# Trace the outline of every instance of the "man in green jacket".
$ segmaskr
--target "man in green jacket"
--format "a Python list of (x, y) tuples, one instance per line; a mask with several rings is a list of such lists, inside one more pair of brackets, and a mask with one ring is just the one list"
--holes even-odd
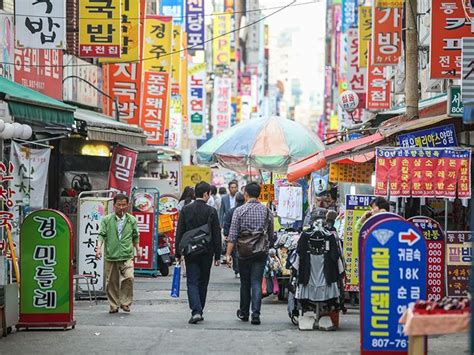
[(106, 284), (106, 292), (110, 307), (109, 313), (118, 313), (119, 307), (126, 312), (130, 312), (130, 306), (133, 300), (133, 291), (134, 269), (133, 259), (135, 247), (138, 259), (141, 259), (141, 250), (139, 247), (139, 235), (137, 222), (134, 216), (126, 212), (128, 208), (129, 200), (127, 196), (123, 194), (117, 194), (114, 198), (114, 213), (108, 215), (103, 218), (101, 222), (98, 238), (98, 244), (96, 254), (97, 259), (102, 259), (102, 245), (104, 245)]

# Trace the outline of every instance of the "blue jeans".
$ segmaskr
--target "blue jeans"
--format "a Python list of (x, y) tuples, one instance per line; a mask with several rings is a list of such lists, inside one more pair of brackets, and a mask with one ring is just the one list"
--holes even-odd
[(186, 269), (187, 291), (189, 306), (193, 315), (198, 314), (202, 315), (205, 306), (207, 294), (208, 285), (210, 277), (210, 273), (213, 260), (213, 254), (209, 254), (193, 258), (185, 258)]
[(262, 280), (267, 257), (267, 256), (250, 259), (239, 259), (240, 283), (241, 281), (240, 294), (240, 311), (243, 316), (249, 316), (250, 303), (252, 307), (252, 315), (259, 316), (260, 314), (262, 298)]

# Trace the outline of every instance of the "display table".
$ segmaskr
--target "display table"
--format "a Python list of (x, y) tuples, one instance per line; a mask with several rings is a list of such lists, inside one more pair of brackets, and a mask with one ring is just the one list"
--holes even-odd
[(414, 313), (410, 307), (402, 316), (398, 322), (405, 325), (404, 332), (409, 338), (409, 345), (408, 354), (413, 355), (424, 354), (425, 337), (429, 335), (436, 335), (458, 333), (467, 332), (469, 329), (471, 314), (468, 312), (461, 313), (431, 314), (420, 314)]

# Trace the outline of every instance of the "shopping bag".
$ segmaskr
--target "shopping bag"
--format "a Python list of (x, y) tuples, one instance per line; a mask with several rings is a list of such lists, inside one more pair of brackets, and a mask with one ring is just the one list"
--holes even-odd
[(279, 291), (279, 287), (278, 280), (276, 276), (274, 276), (273, 279), (273, 293), (274, 295), (278, 295)]
[(267, 281), (265, 277), (262, 280), (262, 295), (265, 297), (267, 294)]
[(171, 290), (171, 297), (175, 298), (179, 298), (180, 291), (181, 271), (181, 264), (177, 263), (174, 268), (173, 275)]

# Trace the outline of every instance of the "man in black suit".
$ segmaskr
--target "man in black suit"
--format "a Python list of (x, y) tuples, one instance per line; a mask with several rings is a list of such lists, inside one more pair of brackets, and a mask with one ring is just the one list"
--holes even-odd
[(196, 185), (195, 190), (196, 200), (192, 203), (185, 206), (180, 212), (176, 233), (176, 248), (175, 255), (179, 263), (182, 256), (178, 247), (185, 232), (201, 227), (209, 223), (209, 228), (211, 236), (211, 241), (208, 252), (195, 256), (191, 255), (185, 257), (188, 301), (192, 314), (189, 323), (195, 324), (203, 320), (203, 310), (205, 305), (210, 274), (211, 267), (214, 259), (215, 266), (220, 266), (221, 246), (221, 230), (216, 209), (207, 204), (211, 190), (211, 185), (205, 182), (201, 182)]
[(222, 198), (221, 205), (219, 213), (219, 219), (222, 226), (224, 225), (226, 215), (231, 209), (235, 207), (236, 202), (235, 201), (235, 196), (238, 191), (238, 183), (236, 180), (232, 180), (228, 185), (229, 189), (229, 194), (224, 195)]

